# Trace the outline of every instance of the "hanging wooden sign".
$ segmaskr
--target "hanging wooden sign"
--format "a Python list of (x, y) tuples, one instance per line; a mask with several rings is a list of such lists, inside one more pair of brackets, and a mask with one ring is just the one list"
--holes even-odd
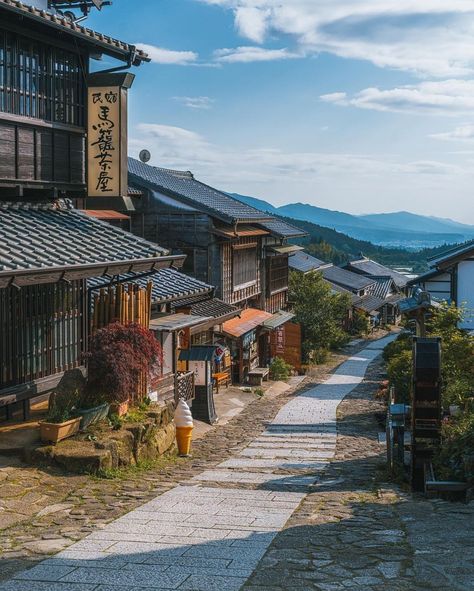
[(134, 75), (128, 73), (124, 74), (99, 74), (90, 75), (88, 87), (88, 101), (87, 160), (88, 197), (122, 197), (127, 196), (127, 140), (127, 92), (133, 83)]

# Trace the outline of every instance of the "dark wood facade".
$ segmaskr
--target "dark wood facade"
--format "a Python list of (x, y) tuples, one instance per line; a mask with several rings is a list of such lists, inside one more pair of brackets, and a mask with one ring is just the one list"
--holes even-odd
[(85, 190), (85, 105), (88, 53), (79, 51), (72, 41), (69, 47), (51, 35), (47, 41), (37, 32), (24, 26), (23, 30), (12, 20), (4, 18), (0, 22), (0, 195), (12, 196), (14, 190), (20, 197), (25, 191), (33, 196), (31, 189), (38, 191), (72, 191), (74, 197)]

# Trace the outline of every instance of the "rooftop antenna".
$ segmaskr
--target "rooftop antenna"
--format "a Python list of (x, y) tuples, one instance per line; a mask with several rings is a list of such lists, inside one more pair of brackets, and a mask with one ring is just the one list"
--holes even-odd
[(139, 158), (142, 163), (147, 163), (149, 162), (151, 158), (151, 154), (148, 150), (144, 149), (142, 150), (141, 150), (139, 154)]

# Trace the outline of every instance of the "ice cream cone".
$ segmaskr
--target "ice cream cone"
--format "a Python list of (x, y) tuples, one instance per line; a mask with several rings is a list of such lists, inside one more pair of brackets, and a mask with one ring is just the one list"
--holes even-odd
[(191, 446), (193, 426), (187, 426), (185, 427), (176, 427), (176, 436), (179, 454), (181, 456), (188, 456), (190, 452)]

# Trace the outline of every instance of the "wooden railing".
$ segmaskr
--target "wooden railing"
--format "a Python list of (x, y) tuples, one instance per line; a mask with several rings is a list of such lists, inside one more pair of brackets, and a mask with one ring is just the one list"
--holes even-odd
[(176, 403), (181, 399), (188, 401), (194, 399), (195, 395), (194, 372), (178, 372), (176, 375), (176, 386), (175, 391)]

